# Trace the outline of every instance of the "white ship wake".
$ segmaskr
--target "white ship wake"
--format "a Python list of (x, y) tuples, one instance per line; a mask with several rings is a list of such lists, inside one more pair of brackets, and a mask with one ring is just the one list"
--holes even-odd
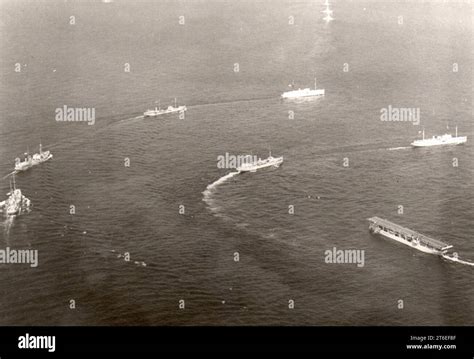
[(226, 175), (220, 178), (207, 186), (205, 191), (203, 193), (202, 191), (203, 197), (203, 201), (207, 203), (211, 211), (214, 212), (218, 209), (214, 207), (213, 208), (213, 204), (212, 195), (218, 186), (225, 182), (229, 179), (240, 173), (241, 172), (231, 172)]
[(407, 146), (403, 146), (401, 147), (396, 147), (388, 148), (389, 151), (398, 150), (406, 149), (410, 149), (412, 147)]

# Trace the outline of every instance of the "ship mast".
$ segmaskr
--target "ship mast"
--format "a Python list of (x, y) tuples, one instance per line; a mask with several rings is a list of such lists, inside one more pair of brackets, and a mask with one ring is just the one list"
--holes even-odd
[(457, 125), (455, 128), (455, 137), (458, 137), (457, 132)]
[(315, 91), (317, 88), (317, 80), (315, 76)]

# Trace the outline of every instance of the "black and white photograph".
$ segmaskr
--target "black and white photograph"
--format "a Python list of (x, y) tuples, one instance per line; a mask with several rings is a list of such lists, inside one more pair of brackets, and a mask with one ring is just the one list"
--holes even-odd
[[(460, 350), (454, 334), (424, 338), (415, 328), (473, 327), (474, 323), (474, 240), (473, 1), (465, 0), (0, 0), (0, 327), (131, 327), (244, 327), (324, 328), (411, 327), (414, 332), (398, 345), (405, 352), (435, 351), (448, 356)], [(57, 352), (61, 342), (53, 336), (39, 337), (32, 330), (21, 330), (12, 345), (21, 352)]]

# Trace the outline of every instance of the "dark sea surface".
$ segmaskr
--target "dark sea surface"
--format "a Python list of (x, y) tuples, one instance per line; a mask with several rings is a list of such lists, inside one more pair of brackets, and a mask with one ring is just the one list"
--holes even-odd
[[(0, 325), (474, 325), (474, 268), (452, 263), (369, 233), (367, 217), (380, 216), (454, 245), (460, 257), (474, 261), (474, 185), (472, 88), (472, 5), (462, 3), (387, 1), (332, 1), (335, 20), (327, 25), (322, 19), (323, 1), (131, 1), (108, 2), (2, 1), (0, 8), (0, 176), (11, 173), (15, 159), (28, 149), (35, 150), (40, 142), (55, 155), (51, 161), (16, 176), (17, 185), (32, 202), (31, 213), (1, 221), (0, 248), (38, 249), (39, 266), (0, 264)], [(283, 166), (235, 176), (213, 183), (233, 170), (217, 168), (217, 157), (226, 153), (266, 155), (284, 156)], [(424, 126), (427, 136), (445, 133), (446, 125), (469, 137), (465, 146), (415, 149), (408, 147)], [(326, 97), (304, 102), (281, 101), (279, 97), (293, 80), (299, 87), (313, 86), (315, 76)], [(63, 106), (96, 108), (96, 125), (55, 121), (55, 109)], [(380, 110), (387, 106), (421, 108), (421, 124), (380, 121)], [(324, 263), (326, 249), (365, 249), (365, 265)], [(159, 99), (162, 105), (172, 104), (175, 97), (188, 108), (184, 120), (175, 115), (144, 119), (141, 114)], [(9, 190), (8, 178), (0, 182), (0, 201)], [(23, 64), (21, 73), (14, 72), (15, 62)], [(69, 309), (70, 299), (76, 300), (76, 310)], [(295, 300), (295, 309), (288, 309), (288, 300)], [(121, 255), (128, 252), (132, 258), (127, 263)], [(76, 25), (69, 25), (70, 16), (75, 16)], [(404, 309), (398, 309), (398, 300), (404, 300)], [(177, 308), (182, 298), (186, 309)], [(396, 213), (401, 204), (405, 213)]]

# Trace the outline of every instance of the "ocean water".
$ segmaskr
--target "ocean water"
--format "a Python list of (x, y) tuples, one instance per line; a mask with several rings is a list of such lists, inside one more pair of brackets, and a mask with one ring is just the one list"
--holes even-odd
[[(335, 22), (322, 22), (323, 1), (115, 1), (111, 3), (66, 1), (3, 1), (0, 6), (0, 175), (12, 172), (14, 159), (27, 150), (36, 150), (39, 141), (55, 155), (51, 161), (16, 176), (16, 184), (32, 202), (32, 212), (12, 219), (3, 219), (0, 230), (0, 248), (38, 249), (39, 266), (0, 264), (0, 325), (474, 325), (473, 267), (450, 263), (369, 233), (367, 217), (379, 216), (450, 243), (462, 258), (474, 260), (474, 183), (472, 99), (472, 5), (465, 2), (413, 1), (332, 1)], [(265, 158), (269, 151), (285, 160), (280, 168), (224, 177), (231, 171), (217, 167), (218, 155), (254, 154)], [(423, 126), (428, 136), (444, 133), (447, 124), (469, 138), (465, 146), (413, 150), (409, 146)], [(293, 80), (300, 87), (312, 86), (315, 76), (326, 97), (304, 102), (280, 101), (279, 96)], [(55, 109), (63, 106), (96, 108), (96, 124), (55, 122)], [(152, 119), (139, 116), (159, 99), (162, 105), (170, 105), (175, 97), (188, 108), (184, 120), (173, 115)], [(365, 250), (365, 265), (325, 263), (325, 251), (333, 248)], [(380, 121), (380, 110), (389, 106), (421, 109), (421, 123)], [(1, 201), (10, 188), (8, 178), (0, 182)], [(178, 308), (179, 300), (185, 301), (185, 309)], [(13, 71), (19, 62), (22, 72)], [(73, 298), (77, 308), (68, 307)], [(294, 299), (294, 310), (287, 306)]]

